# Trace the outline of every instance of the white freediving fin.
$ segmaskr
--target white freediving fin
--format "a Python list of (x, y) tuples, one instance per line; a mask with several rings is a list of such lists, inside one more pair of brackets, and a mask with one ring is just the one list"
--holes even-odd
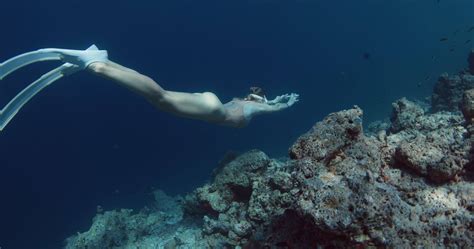
[(38, 50), (39, 53), (48, 54), (52, 53), (59, 54), (61, 60), (78, 66), (82, 69), (85, 69), (89, 65), (94, 62), (101, 61), (108, 61), (108, 54), (106, 50), (99, 50), (94, 44), (87, 49), (83, 50), (60, 49), (54, 48), (42, 49)]
[(30, 99), (47, 86), (64, 76), (63, 71), (74, 66), (68, 63), (64, 65), (57, 68), (47, 73), (42, 76), (37, 80), (24, 89), (11, 100), (0, 112), (0, 131), (2, 131), (18, 112)]
[[(51, 60), (66, 60), (65, 55), (70, 59), (80, 61), (80, 65), (76, 65), (71, 63), (65, 63), (58, 67), (43, 75), (38, 79), (29, 85), (13, 98), (4, 108), (0, 110), (0, 131), (2, 131), (18, 112), (30, 99), (47, 86), (63, 77), (79, 71), (83, 69), (89, 64), (95, 61), (104, 60), (104, 53), (107, 60), (107, 52), (101, 51), (94, 44), (85, 51), (77, 50), (51, 49), (43, 49), (19, 55), (8, 60), (0, 64), (0, 80), (9, 74), (22, 67), (37, 62)], [(100, 52), (102, 53), (89, 53), (89, 51)]]
[(77, 65), (83, 68), (87, 67), (87, 65), (95, 61), (104, 60), (104, 55), (107, 60), (107, 51), (103, 50), (99, 50), (94, 44), (87, 49), (85, 50), (77, 50), (61, 49), (53, 48), (41, 49), (34, 51), (25, 53), (14, 57), (0, 64), (0, 80), (16, 70), (33, 63), (37, 62), (53, 60), (62, 60), (66, 62)]
[(33, 51), (31, 52), (25, 53), (14, 57), (0, 64), (0, 80), (16, 70), (20, 68), (36, 62), (52, 60), (61, 60), (60, 54), (52, 52), (46, 53), (45, 51), (44, 53), (37, 51)]

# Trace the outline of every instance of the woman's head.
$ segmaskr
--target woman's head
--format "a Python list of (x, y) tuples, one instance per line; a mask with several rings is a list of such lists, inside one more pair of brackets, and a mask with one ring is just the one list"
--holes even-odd
[(263, 89), (259, 87), (253, 86), (254, 87), (250, 87), (250, 94), (253, 94), (263, 97), (265, 96), (264, 90)]
[(261, 102), (266, 99), (265, 96), (265, 94), (262, 88), (254, 86), (252, 87), (250, 87), (250, 91), (245, 97), (241, 98), (233, 98), (236, 100), (252, 101)]
[(262, 102), (266, 102), (266, 99), (265, 94), (262, 88), (253, 86), (255, 87), (250, 87), (250, 90), (249, 94), (242, 100), (249, 101)]

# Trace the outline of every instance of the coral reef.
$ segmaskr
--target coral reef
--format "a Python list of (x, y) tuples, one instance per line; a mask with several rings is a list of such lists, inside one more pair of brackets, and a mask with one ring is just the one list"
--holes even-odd
[(471, 74), (474, 74), (474, 50), (472, 50), (469, 55), (468, 57), (468, 61), (469, 69)]
[[(182, 199), (178, 197), (173, 198), (168, 196), (163, 192), (158, 190), (154, 192), (155, 200), (152, 207), (147, 207), (140, 211), (140, 213), (134, 214), (133, 210), (125, 209), (97, 214), (89, 231), (72, 236), (66, 240), (66, 249), (85, 248), (125, 248), (129, 249), (144, 248), (156, 248), (172, 244), (191, 244), (199, 246), (200, 241), (202, 241), (199, 228), (194, 226), (195, 222), (188, 219), (183, 219), (183, 209), (181, 203)], [(163, 241), (156, 238), (172, 238), (163, 243)], [(186, 230), (181, 227), (186, 225)]]
[(379, 122), (370, 126), (372, 131), (366, 134), (362, 125), (363, 111), (357, 107), (330, 114), (298, 139), (289, 149), (289, 159), (271, 159), (263, 151), (253, 150), (243, 154), (230, 153), (221, 161), (210, 182), (183, 197), (169, 197), (159, 191), (155, 193), (157, 204), (135, 214), (129, 210), (111, 211), (96, 215), (90, 230), (67, 239), (67, 248), (331, 248), (474, 248), (474, 169), (473, 165), (474, 97), (474, 76), (467, 69), (454, 76), (441, 75), (433, 95), (431, 112), (416, 103), (403, 98), (394, 102), (390, 122)]
[(449, 75), (448, 73), (444, 73), (440, 76), (436, 85), (435, 85), (431, 99), (432, 99), (432, 108), (434, 112), (441, 111), (458, 111), (460, 107), (460, 103), (462, 99), (463, 93), (467, 90), (474, 88), (474, 50), (469, 53), (468, 59), (468, 68), (463, 70), (455, 75)]

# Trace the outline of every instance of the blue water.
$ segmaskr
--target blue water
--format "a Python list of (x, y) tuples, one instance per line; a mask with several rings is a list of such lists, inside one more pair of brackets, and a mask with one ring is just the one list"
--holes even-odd
[[(403, 96), (421, 99), (429, 95), (438, 75), (444, 71), (453, 73), (465, 66), (467, 53), (473, 45), (463, 43), (474, 36), (464, 30), (474, 25), (474, 0), (402, 0), (396, 1), (362, 0), (321, 1), (317, 0), (273, 1), (267, 0), (209, 1), (176, 0), (172, 1), (59, 1), (55, 0), (37, 1), (2, 1), (0, 12), (1, 24), (0, 61), (30, 50), (48, 47), (84, 49), (93, 43), (109, 51), (110, 59), (152, 77), (166, 89), (190, 92), (213, 91), (224, 102), (235, 96), (244, 96), (250, 86), (258, 85), (264, 88), (270, 97), (293, 91), (301, 94), (301, 101), (290, 110), (256, 118), (246, 129), (232, 129), (180, 118), (156, 111), (146, 101), (114, 83), (85, 72), (68, 77), (46, 89), (28, 103), (0, 135), (0, 248), (60, 248), (66, 237), (89, 228), (98, 204), (107, 210), (115, 208), (140, 208), (149, 201), (151, 187), (160, 188), (172, 194), (183, 194), (204, 183), (227, 150), (245, 151), (257, 147), (273, 157), (285, 156), (288, 148), (295, 139), (328, 113), (358, 105), (365, 110), (365, 123), (388, 116), (391, 102)], [(4, 104), (27, 84), (57, 64), (45, 63), (24, 68), (0, 82), (0, 104)], [(450, 37), (447, 43), (439, 42), (441, 37)], [(364, 53), (371, 54), (369, 59), (362, 58)], [(418, 86), (428, 76), (432, 77)]]

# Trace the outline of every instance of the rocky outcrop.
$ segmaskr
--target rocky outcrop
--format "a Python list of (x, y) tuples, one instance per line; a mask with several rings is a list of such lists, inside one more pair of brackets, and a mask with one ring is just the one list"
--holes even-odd
[(362, 131), (362, 110), (356, 106), (354, 109), (331, 114), (322, 121), (318, 123), (306, 134), (300, 137), (290, 149), (290, 159), (298, 159), (309, 158), (315, 161), (330, 161), (337, 155), (333, 154), (340, 151), (354, 141), (360, 138)]
[(468, 57), (468, 69), (462, 71), (455, 75), (448, 75), (448, 73), (445, 73), (440, 76), (437, 83), (434, 88), (433, 93), (431, 98), (432, 102), (432, 112), (445, 111), (459, 111), (462, 98), (465, 91), (474, 88), (474, 51), (471, 51)]
[(474, 75), (474, 50), (471, 50), (471, 51), (468, 57), (468, 61), (469, 69), (470, 73)]
[[(304, 248), (322, 246), (347, 247), (363, 247), (370, 246), (395, 248), (412, 247), (472, 246), (469, 236), (473, 235), (472, 210), (473, 198), (471, 194), (474, 184), (459, 179), (467, 162), (466, 130), (463, 126), (463, 117), (457, 114), (442, 113), (425, 115), (413, 102), (403, 99), (394, 103), (394, 125), (389, 129), (399, 131), (377, 137), (365, 137), (362, 128), (362, 110), (356, 108), (331, 114), (298, 139), (290, 149), (291, 161), (283, 163), (270, 160), (270, 164), (280, 165), (276, 167), (270, 167), (256, 175), (246, 170), (232, 171), (235, 179), (252, 179), (250, 199), (232, 199), (229, 209), (222, 212), (216, 209), (205, 216), (205, 232), (211, 235), (219, 234), (221, 240), (230, 245), (253, 245), (257, 248), (283, 246), (291, 248)], [(231, 185), (211, 184), (207, 188), (226, 193)], [(203, 199), (199, 189), (190, 205), (200, 207)], [(255, 157), (255, 151), (241, 157)], [(206, 206), (219, 206), (214, 203)]]
[[(458, 114), (441, 113), (428, 115), (420, 112), (416, 104), (404, 99), (393, 104), (398, 119), (390, 130), (398, 131), (376, 137), (365, 137), (362, 128), (362, 111), (357, 107), (329, 115), (296, 141), (290, 148), (291, 161), (281, 162), (270, 159), (255, 150), (239, 157), (259, 158), (254, 166), (241, 163), (241, 158), (229, 165), (231, 174), (225, 172), (215, 178), (235, 179), (236, 183), (246, 179), (252, 184), (245, 184), (249, 198), (236, 198), (237, 194), (231, 194), (234, 183), (217, 180), (188, 196), (188, 210), (201, 210), (212, 209), (204, 212), (204, 234), (229, 246), (248, 246), (252, 248), (276, 248), (280, 246), (290, 248), (315, 248), (319, 246), (341, 248), (364, 247), (381, 247), (396, 248), (419, 247), (433, 248), (446, 246), (459, 247), (473, 246), (471, 238), (474, 234), (472, 182), (463, 180), (468, 148), (465, 137), (466, 129), (462, 126), (463, 118)], [(228, 196), (225, 198), (209, 198), (205, 196)], [(248, 168), (263, 169), (256, 173)], [(398, 109), (402, 105), (411, 107)]]
[[(182, 243), (191, 240), (197, 246), (202, 237), (200, 229), (194, 228), (188, 220), (183, 220), (183, 210), (180, 203), (181, 197), (170, 197), (160, 190), (154, 192), (156, 200), (151, 207), (146, 207), (140, 213), (135, 213), (130, 209), (125, 209), (114, 211), (109, 211), (97, 214), (93, 221), (92, 227), (88, 231), (72, 236), (66, 240), (66, 249), (89, 248), (155, 248), (159, 245), (163, 246), (176, 240)], [(170, 237), (175, 239), (170, 239), (164, 243), (156, 239), (161, 237), (166, 238)], [(188, 223), (186, 231), (178, 228)]]
[(433, 112), (444, 111), (459, 111), (459, 105), (462, 99), (462, 96), (465, 91), (470, 89), (474, 87), (474, 75), (467, 72), (462, 72), (456, 75), (449, 75), (445, 73), (440, 76), (436, 85), (435, 86), (432, 97), (432, 108)]
[[(464, 168), (468, 162), (470, 143), (466, 138), (468, 134), (467, 130), (464, 126), (465, 121), (461, 115), (457, 113), (440, 112), (432, 114), (424, 114), (420, 111), (421, 107), (416, 107), (416, 104), (405, 99), (397, 101), (394, 105), (393, 116), (391, 131), (395, 131), (388, 136), (388, 146), (391, 151), (395, 150), (394, 158), (396, 162), (391, 164), (397, 167), (406, 167), (410, 172), (424, 176), (433, 182), (442, 183), (456, 178)], [(406, 106), (410, 106), (410, 108), (400, 109), (399, 105)]]
[[(462, 248), (474, 247), (474, 183), (465, 177), (465, 167), (469, 152), (462, 115), (450, 113), (422, 114), (416, 104), (404, 99), (394, 103), (394, 132), (383, 133), (376, 137), (364, 135), (362, 127), (362, 110), (358, 107), (331, 114), (298, 139), (290, 148), (291, 159), (283, 161), (269, 158), (265, 153), (256, 150), (234, 157), (216, 171), (212, 181), (189, 194), (177, 205), (167, 205), (158, 212), (143, 211), (134, 215), (130, 211), (108, 212), (97, 216), (90, 231), (71, 237), (67, 248), (106, 248), (112, 244), (117, 248), (133, 248), (129, 245), (152, 245), (165, 248), (315, 248), (319, 247), (352, 248), (437, 248), (441, 247)], [(184, 219), (171, 219), (178, 222), (165, 222), (163, 214), (172, 212), (173, 207), (184, 209)], [(412, 120), (412, 115), (404, 112), (413, 112), (416, 118)]]
[(395, 133), (405, 129), (413, 129), (419, 127), (419, 119), (422, 118), (425, 112), (421, 107), (413, 102), (409, 101), (405, 98), (401, 98), (403, 99), (398, 100), (392, 104), (392, 113), (390, 119), (391, 122), (390, 131)]
[(471, 89), (464, 92), (462, 101), (461, 105), (461, 109), (464, 116), (466, 120), (469, 124), (473, 124), (474, 122), (474, 89)]

